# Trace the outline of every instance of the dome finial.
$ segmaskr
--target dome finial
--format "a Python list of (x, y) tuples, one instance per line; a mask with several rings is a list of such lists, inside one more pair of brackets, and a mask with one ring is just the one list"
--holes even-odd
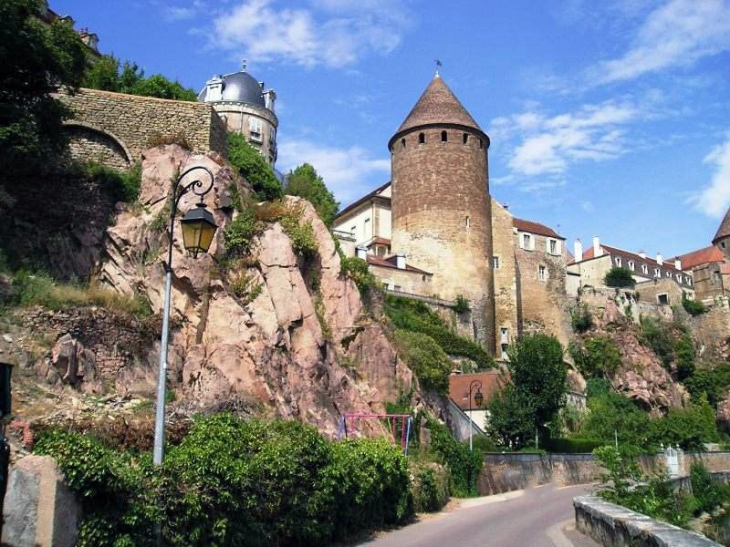
[(244, 58), (242, 61), (242, 71), (245, 72), (246, 72), (247, 66), (247, 60)]
[(439, 70), (442, 65), (442, 63), (439, 58), (435, 60), (436, 66), (435, 77), (437, 78), (441, 77), (439, 75)]

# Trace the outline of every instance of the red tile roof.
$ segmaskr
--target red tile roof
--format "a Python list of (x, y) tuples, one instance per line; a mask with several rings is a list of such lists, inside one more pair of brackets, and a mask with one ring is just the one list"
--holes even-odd
[(724, 254), (716, 246), (711, 246), (706, 248), (701, 249), (679, 256), (683, 269), (690, 269), (704, 264), (716, 262), (725, 262), (726, 260)]
[[(505, 383), (509, 381), (509, 377), (508, 373), (495, 370), (490, 371), (466, 374), (453, 374), (449, 376), (449, 397), (463, 410), (469, 410), (469, 386), (473, 380), (479, 380), (482, 384), (481, 390), (483, 397), (482, 409), (486, 406), (503, 387)], [(474, 400), (474, 396), (477, 391), (476, 386), (472, 389), (472, 411), (479, 408)]]
[(377, 197), (381, 199), (390, 201), (390, 198), (385, 196), (381, 196), (379, 195), (391, 184), (390, 180), (349, 205), (339, 212), (335, 218), (337, 219), (345, 215), (370, 199)]
[[(377, 256), (368, 254), (366, 259), (369, 264), (373, 265), (387, 268), (398, 269), (396, 263), (396, 255), (386, 258), (382, 258)], [(408, 271), (428, 275), (432, 275), (432, 274), (423, 270), (414, 267), (406, 263), (405, 271)]]
[(519, 230), (522, 231), (554, 238), (565, 240), (565, 238), (556, 233), (554, 230), (549, 227), (539, 223), (514, 217), (513, 220), (513, 226)]

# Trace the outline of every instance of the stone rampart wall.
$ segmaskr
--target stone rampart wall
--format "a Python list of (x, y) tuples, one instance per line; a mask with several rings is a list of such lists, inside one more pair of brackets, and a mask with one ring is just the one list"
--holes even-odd
[(89, 161), (100, 161), (115, 167), (125, 167), (138, 160), (154, 139), (160, 137), (184, 136), (194, 152), (205, 153), (211, 150), (223, 153), (227, 150), (226, 126), (210, 104), (186, 101), (169, 100), (86, 89), (82, 89), (74, 95), (59, 94), (58, 98), (71, 108), (74, 116), (67, 123), (71, 141), (71, 153), (74, 158)]

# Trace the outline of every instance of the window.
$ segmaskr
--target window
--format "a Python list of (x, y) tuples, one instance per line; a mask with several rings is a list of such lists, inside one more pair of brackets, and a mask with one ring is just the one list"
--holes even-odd
[(470, 228), (470, 217), (468, 216), (466, 216), (465, 221), (465, 226), (467, 230), (467, 232)]
[(508, 344), (509, 342), (509, 331), (507, 327), (501, 327), (500, 330), (500, 338), (501, 344)]
[(661, 272), (659, 268), (655, 268), (654, 271), (654, 278), (658, 278), (661, 277)]
[(401, 140), (402, 148), (406, 148), (406, 142), (405, 138), (402, 138)]
[(719, 282), (721, 278), (719, 271), (714, 271), (713, 274), (713, 284)]
[(370, 237), (372, 235), (370, 230), (371, 230), (370, 218), (366, 218), (364, 221), (363, 230), (363, 237), (366, 239)]
[(641, 269), (643, 274), (649, 275), (648, 274), (648, 266), (646, 264), (642, 264)]
[(249, 120), (249, 130), (251, 139), (259, 141), (262, 140), (262, 125), (261, 120), (257, 118), (251, 117)]
[(668, 305), (669, 303), (669, 298), (667, 293), (662, 293), (657, 295), (657, 300), (658, 304), (663, 305)]
[(547, 278), (546, 266), (540, 265), (538, 269), (538, 277), (540, 281), (545, 281)]
[(678, 273), (676, 275), (675, 273), (676, 280), (681, 283), (682, 279), (682, 275)]
[(671, 278), (671, 272), (669, 271), (666, 272), (666, 277), (669, 278)]
[(355, 225), (351, 227), (350, 232), (354, 238), (355, 237), (356, 237), (357, 226)]
[(443, 142), (447, 142), (448, 138), (447, 132), (446, 131), (442, 131), (441, 134), (441, 141)]
[(522, 244), (522, 248), (528, 250), (532, 250), (534, 247), (534, 245), (531, 234), (522, 234), (522, 238), (521, 242)]
[(483, 147), (483, 142), (481, 138), (479, 140), (479, 148), (482, 149)]
[(557, 240), (553, 239), (548, 239), (546, 243), (547, 251), (548, 253), (552, 255), (556, 255), (560, 254), (560, 248), (559, 243)]
[(724, 249), (726, 246), (724, 241), (721, 242), (721, 247)]
[(621, 257), (615, 257), (614, 260), (614, 262), (617, 267), (621, 267), (622, 263), (622, 261)]
[(635, 269), (635, 265), (633, 261), (629, 259), (628, 264), (629, 269), (633, 271)]
[(500, 257), (498, 256), (493, 256), (492, 259), (492, 263), (493, 269), (500, 269)]
[(376, 249), (376, 255), (379, 257), (384, 257), (386, 253), (386, 247), (382, 246), (377, 246)]
[(467, 144), (468, 142), (468, 135), (469, 134), (465, 133), (463, 135), (463, 144)]
[(420, 145), (425, 143), (425, 134), (423, 133), (419, 133), (418, 141)]
[(692, 278), (688, 276), (686, 276), (685, 279), (686, 284), (690, 286), (692, 285)]
[(508, 352), (508, 345), (507, 343), (503, 343), (502, 345), (501, 343), (501, 351), (502, 359), (505, 360), (509, 360), (507, 350)]

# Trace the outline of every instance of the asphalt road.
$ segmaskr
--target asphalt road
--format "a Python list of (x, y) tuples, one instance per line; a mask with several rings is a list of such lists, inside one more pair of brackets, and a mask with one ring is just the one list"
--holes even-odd
[(418, 522), (398, 530), (382, 534), (358, 545), (369, 547), (596, 547), (598, 544), (574, 530), (574, 511), (571, 498), (591, 492), (589, 486), (559, 488), (553, 485), (546, 485), (519, 492), (468, 500), (464, 500), (458, 509), (432, 516), (425, 516)]

